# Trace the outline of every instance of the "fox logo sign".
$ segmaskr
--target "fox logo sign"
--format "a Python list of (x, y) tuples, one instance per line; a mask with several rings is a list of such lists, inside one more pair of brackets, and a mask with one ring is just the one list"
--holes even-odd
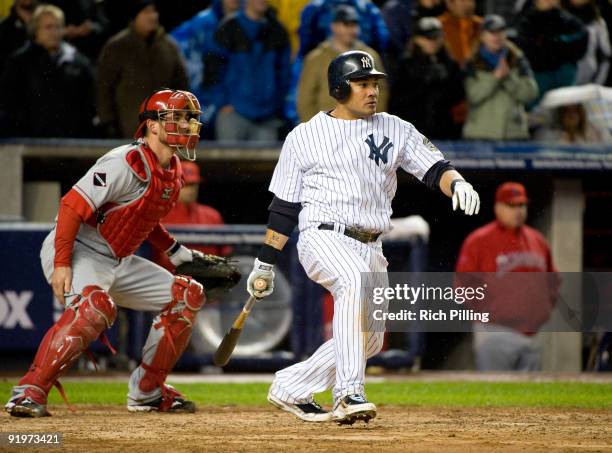
[(31, 301), (33, 296), (33, 291), (27, 291), (17, 292), (9, 290), (0, 292), (0, 328), (11, 329), (18, 327), (22, 329), (34, 329), (34, 325), (27, 312), (27, 307)]

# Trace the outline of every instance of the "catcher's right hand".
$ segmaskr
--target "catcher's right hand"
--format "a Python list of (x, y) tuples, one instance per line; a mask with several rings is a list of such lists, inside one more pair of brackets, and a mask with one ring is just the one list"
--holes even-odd
[[(261, 298), (269, 296), (273, 292), (274, 286), (274, 278), (273, 265), (261, 261), (256, 258), (254, 263), (254, 267), (247, 280), (247, 290), (250, 295), (257, 298)], [(254, 284), (257, 279), (263, 279), (267, 284), (266, 290), (261, 291), (255, 290)]]

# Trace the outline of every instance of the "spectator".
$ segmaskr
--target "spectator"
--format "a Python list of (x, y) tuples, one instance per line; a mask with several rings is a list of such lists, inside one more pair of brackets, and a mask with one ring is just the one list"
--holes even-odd
[[(478, 302), (481, 307), (478, 311), (489, 312), (489, 323), (474, 322), (473, 327), (474, 336), (473, 343), (477, 367), (480, 371), (538, 371), (541, 367), (540, 349), (533, 336), (548, 319), (555, 304), (559, 285), (548, 243), (538, 231), (526, 225), (528, 200), (525, 188), (521, 183), (507, 182), (498, 187), (495, 197), (495, 220), (471, 233), (463, 243), (456, 267), (457, 273), (489, 273), (469, 276), (458, 274), (457, 278), (466, 281), (474, 278), (486, 280), (486, 298)], [(503, 278), (509, 273), (521, 273), (521, 281), (516, 277)], [(554, 274), (533, 274), (546, 272)]]
[(210, 60), (211, 72), (219, 71), (222, 91), (222, 107), (217, 115), (216, 126), (217, 139), (225, 141), (247, 140), (262, 141), (276, 141), (278, 137), (278, 130), (282, 122), (284, 101), (289, 85), (289, 70), (290, 50), (287, 34), (283, 27), (269, 12), (267, 0), (246, 0), (244, 10), (229, 18), (220, 25), (214, 36), (218, 47), (216, 55)]
[(390, 55), (402, 55), (409, 38), (413, 33), (413, 24), (412, 17), (413, 13), (412, 0), (391, 0), (385, 4), (381, 11), (389, 32), (389, 41), (387, 46), (387, 50)]
[(109, 137), (132, 137), (138, 126), (138, 111), (141, 101), (158, 88), (168, 86), (174, 89), (188, 89), (188, 83), (185, 66), (177, 46), (158, 24), (159, 15), (152, 0), (138, 0), (132, 6), (130, 14), (133, 19), (129, 27), (112, 37), (102, 49), (97, 69), (97, 102), (100, 120)]
[(518, 19), (516, 43), (525, 53), (533, 69), (539, 90), (539, 96), (532, 102), (531, 106), (535, 105), (546, 92), (552, 89), (575, 84), (577, 62), (584, 56), (588, 42), (588, 34), (583, 24), (575, 17), (559, 8), (559, 0), (534, 0), (533, 5)]
[(5, 63), (9, 56), (21, 47), (27, 42), (28, 38), (27, 28), (36, 5), (36, 0), (16, 0), (13, 6), (11, 7), (9, 16), (0, 22), (0, 73), (1, 73)]
[(465, 83), (468, 106), (468, 117), (464, 127), (464, 138), (471, 139), (506, 140), (525, 139), (529, 137), (527, 116), (525, 106), (538, 96), (538, 88), (527, 60), (521, 50), (507, 40), (505, 19), (497, 15), (489, 15), (484, 18), (480, 39), (481, 43), (474, 56), (467, 65), (467, 75)]
[(578, 18), (585, 24), (589, 36), (587, 50), (584, 56), (578, 62), (576, 80), (577, 85), (593, 83), (601, 85), (605, 84), (607, 79), (609, 70), (611, 53), (610, 38), (607, 25), (601, 15), (595, 0), (562, 0), (562, 4), (565, 10)]
[[(413, 4), (413, 0), (391, 0), (384, 5), (382, 12), (390, 33), (390, 38), (385, 55), (385, 60), (389, 76), (389, 83), (393, 89), (398, 71), (399, 61), (405, 56), (406, 48), (409, 39), (413, 34), (419, 20), (424, 17), (436, 17), (442, 14), (445, 10), (445, 6), (442, 0), (417, 0), (416, 5)], [(396, 81), (401, 84), (401, 80)]]
[[(210, 206), (198, 203), (198, 197), (200, 185), (202, 181), (199, 167), (196, 163), (182, 160), (181, 165), (184, 182), (184, 186), (180, 190), (178, 201), (174, 207), (161, 221), (164, 226), (171, 225), (224, 225), (224, 220), (220, 213), (214, 208)], [(190, 249), (199, 250), (204, 253), (225, 256), (231, 253), (231, 246), (205, 246), (194, 244), (187, 244)], [(157, 249), (153, 249), (153, 261), (172, 272), (174, 271), (174, 267), (163, 251)]]
[(291, 48), (292, 56), (296, 56), (299, 49), (299, 36), (298, 32), (300, 23), (300, 17), (303, 10), (309, 0), (269, 0), (270, 7), (274, 9), (278, 20), (284, 27), (288, 33)]
[(390, 0), (383, 5), (382, 13), (389, 31), (389, 42), (387, 50), (390, 55), (397, 55), (401, 56), (404, 52), (408, 40), (414, 33), (414, 29), (419, 20), (424, 17), (436, 17), (444, 13), (445, 7), (441, 0), (418, 0), (414, 6), (414, 0)]
[[(335, 100), (329, 96), (327, 69), (332, 60), (342, 53), (351, 50), (360, 50), (370, 53), (375, 61), (375, 66), (384, 72), (380, 56), (373, 50), (358, 40), (359, 33), (358, 16), (357, 11), (349, 6), (342, 5), (335, 10), (331, 26), (332, 30), (331, 37), (322, 43), (305, 57), (302, 72), (298, 86), (297, 107), (301, 122), (305, 122), (309, 120), (320, 111), (328, 111), (334, 108)], [(380, 80), (378, 112), (386, 111), (388, 100), (388, 88), (384, 80)]]
[(108, 37), (108, 29), (109, 23), (104, 13), (102, 2), (98, 0), (45, 0), (49, 3), (53, 4), (59, 8), (64, 12), (66, 20), (65, 35), (65, 39), (73, 45), (93, 62), (95, 62), (101, 49)]
[(446, 4), (441, 0), (417, 0), (416, 4), (412, 11), (412, 20), (413, 24), (417, 24), (418, 20), (424, 17), (437, 17), (443, 14), (446, 10)]
[(0, 130), (3, 135), (27, 137), (88, 137), (92, 135), (93, 116), (95, 112), (93, 94), (93, 72), (88, 60), (71, 45), (62, 40), (64, 21), (63, 11), (52, 5), (41, 5), (36, 8), (28, 26), (33, 39), (9, 58), (0, 79)]
[(536, 134), (537, 141), (565, 144), (578, 144), (601, 143), (605, 142), (603, 133), (592, 124), (589, 120), (585, 109), (582, 104), (571, 104), (557, 108), (554, 115), (552, 128), (547, 128), (540, 131)]
[(444, 40), (449, 56), (462, 66), (473, 53), (475, 48), (478, 47), (480, 26), (482, 18), (475, 15), (475, 8), (476, 4), (475, 0), (446, 0), (447, 11), (439, 17), (443, 30)]
[(302, 13), (299, 31), (300, 41), (299, 56), (303, 57), (329, 36), (333, 13), (338, 5), (348, 5), (354, 7), (359, 14), (360, 38), (367, 45), (381, 53), (386, 49), (389, 38), (389, 32), (379, 9), (369, 0), (311, 0)]
[[(610, 30), (612, 30), (612, 0), (597, 0), (597, 4), (602, 18), (605, 22), (610, 35)], [(606, 86), (612, 86), (612, 71), (608, 71), (608, 76), (606, 82), (603, 84)]]
[(207, 60), (213, 47), (213, 36), (220, 21), (225, 17), (236, 12), (240, 6), (240, 0), (213, 0), (210, 7), (202, 11), (189, 20), (183, 23), (171, 33), (173, 37), (177, 42), (186, 60), (187, 71), (190, 83), (190, 89), (199, 100), (203, 110), (202, 119), (204, 136), (214, 137), (214, 123), (217, 108), (221, 102), (218, 75), (211, 73)]
[(437, 139), (453, 139), (460, 138), (461, 127), (454, 122), (451, 112), (453, 106), (464, 100), (463, 77), (458, 65), (450, 58), (443, 44), (441, 23), (436, 17), (426, 17), (419, 20), (415, 31), (415, 35), (410, 41), (407, 52), (400, 62), (397, 75), (397, 83), (392, 87), (391, 112), (412, 124), (427, 137)]

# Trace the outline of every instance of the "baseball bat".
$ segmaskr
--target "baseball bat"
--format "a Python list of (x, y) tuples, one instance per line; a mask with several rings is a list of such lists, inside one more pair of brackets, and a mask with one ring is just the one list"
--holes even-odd
[[(230, 329), (224, 336), (213, 357), (213, 361), (216, 366), (224, 366), (228, 363), (240, 336), (247, 318), (254, 304), (259, 298), (251, 296), (245, 304), (242, 310), (233, 323)], [(254, 288), (258, 291), (262, 291), (267, 288), (267, 284), (265, 280), (261, 279), (257, 279), (254, 283)]]

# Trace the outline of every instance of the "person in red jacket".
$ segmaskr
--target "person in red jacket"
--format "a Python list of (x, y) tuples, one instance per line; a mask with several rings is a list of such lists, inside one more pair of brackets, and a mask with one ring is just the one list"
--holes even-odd
[(178, 243), (159, 222), (176, 203), (183, 182), (181, 166), (177, 153), (188, 159), (194, 159), (200, 131), (200, 105), (194, 94), (184, 91), (162, 89), (147, 97), (140, 107), (139, 123), (133, 143), (116, 148), (101, 157), (62, 199), (55, 226), (44, 241), (40, 254), (43, 271), (58, 301), (66, 306), (64, 313), (43, 338), (33, 362), (28, 371), (14, 388), (5, 408), (12, 417), (40, 417), (50, 415), (46, 408), (48, 393), (54, 385), (65, 396), (58, 380), (74, 363), (91, 342), (99, 338), (105, 341), (104, 333), (115, 321), (118, 306), (159, 313), (155, 318), (142, 353), (142, 361), (130, 376), (127, 407), (130, 412), (195, 412), (195, 404), (165, 383), (166, 378), (187, 346), (196, 314), (207, 301), (202, 286), (190, 277), (175, 275), (134, 253), (145, 240), (165, 251), (173, 265), (190, 262), (197, 253)]
[[(182, 164), (182, 170), (184, 185), (180, 191), (177, 203), (172, 209), (161, 221), (164, 226), (181, 225), (224, 225), (224, 220), (219, 211), (210, 206), (198, 203), (198, 198), (199, 190), (202, 179), (199, 166), (195, 162), (185, 161)], [(231, 254), (231, 247), (226, 245), (219, 246), (215, 245), (186, 244), (193, 249), (209, 254), (224, 256)], [(172, 272), (174, 271), (174, 266), (170, 261), (164, 251), (159, 249), (153, 249), (153, 261)]]
[[(540, 349), (534, 335), (548, 319), (555, 303), (558, 286), (555, 268), (548, 243), (538, 231), (526, 225), (528, 197), (524, 185), (514, 182), (505, 182), (496, 191), (494, 208), (496, 219), (471, 233), (463, 243), (456, 267), (457, 273), (488, 273), (478, 276), (487, 280), (486, 298), (480, 309), (489, 313), (489, 323), (474, 322), (473, 326), (474, 334), (474, 347), (477, 369), (485, 371), (507, 371), (512, 370), (533, 371), (541, 368)], [(507, 275), (518, 272), (531, 274)], [(464, 274), (457, 278), (467, 278)], [(477, 308), (476, 303), (469, 308)]]

